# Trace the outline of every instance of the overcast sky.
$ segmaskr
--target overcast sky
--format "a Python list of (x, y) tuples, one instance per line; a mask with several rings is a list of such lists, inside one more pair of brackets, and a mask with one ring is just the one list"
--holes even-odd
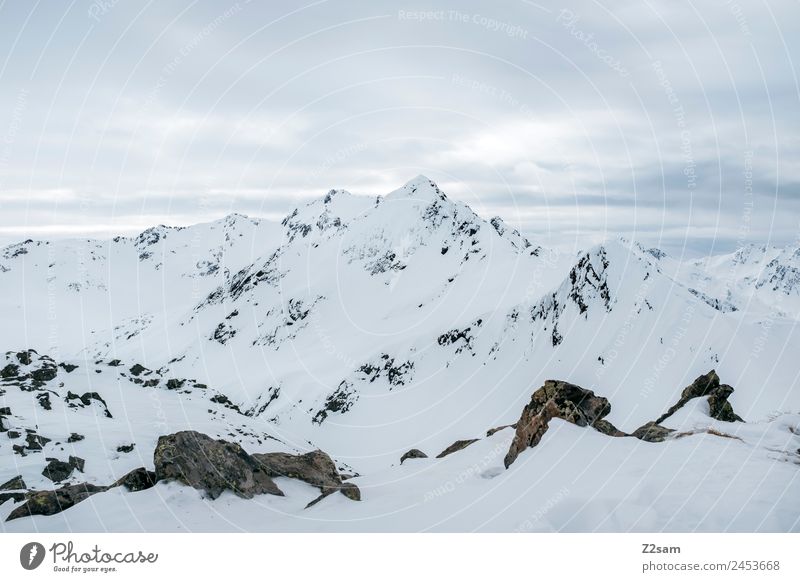
[(557, 7), (545, 2), (441, 2), (319, 1), (307, 4), (291, 2), (144, 2), (129, 0), (51, 2), (12, 0), (0, 4), (0, 244), (24, 238), (129, 234), (154, 224), (187, 224), (217, 218), (233, 211), (279, 219), (296, 207), (336, 187), (371, 195), (388, 192), (421, 172), (436, 181), (451, 197), (465, 201), (483, 216), (500, 215), (537, 241), (583, 244), (621, 233), (674, 251), (721, 252), (747, 241), (792, 244), (800, 234), (800, 92), (796, 60), (800, 55), (800, 4), (796, 1), (667, 1), (571, 2)]

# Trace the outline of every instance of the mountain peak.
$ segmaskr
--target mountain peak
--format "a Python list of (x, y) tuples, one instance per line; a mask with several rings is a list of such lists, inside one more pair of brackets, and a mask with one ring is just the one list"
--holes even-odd
[(409, 181), (400, 188), (390, 193), (386, 197), (387, 199), (410, 198), (432, 202), (436, 200), (447, 200), (446, 196), (439, 188), (437, 184), (424, 175), (418, 175)]

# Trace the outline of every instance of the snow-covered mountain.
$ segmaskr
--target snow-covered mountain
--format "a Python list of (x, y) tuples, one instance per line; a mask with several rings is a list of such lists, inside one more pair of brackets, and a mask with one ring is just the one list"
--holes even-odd
[[(66, 511), (3, 522), (6, 530), (465, 530), (799, 530), (800, 526), (800, 390), (794, 355), (800, 345), (800, 250), (748, 247), (710, 260), (680, 263), (660, 251), (617, 239), (569, 255), (528, 240), (498, 217), (486, 221), (421, 175), (387, 196), (360, 197), (338, 189), (295, 211), (278, 224), (237, 215), (187, 228), (153, 227), (135, 238), (24, 242), (0, 249), (0, 431), (0, 483), (22, 477), (0, 491), (0, 519), (30, 503), (30, 493), (86, 483), (103, 489)], [(164, 476), (159, 459), (163, 436), (190, 430), (240, 445), (248, 453), (300, 454), (321, 448), (333, 461), (333, 482), (358, 486), (361, 502), (335, 495), (305, 507), (330, 486), (290, 471), (272, 474), (285, 496), (261, 495), (245, 500), (227, 492), (215, 498)], [(531, 396), (552, 377), (609, 399), (600, 425), (572, 415), (569, 406), (530, 412)], [(140, 467), (159, 476), (159, 483), (142, 491), (106, 487)], [(682, 390), (713, 369), (730, 389), (694, 392), (682, 399)], [(510, 467), (503, 462), (511, 443), (535, 433)], [(676, 410), (651, 432), (648, 426), (678, 403)], [(742, 421), (714, 412), (725, 403)]]

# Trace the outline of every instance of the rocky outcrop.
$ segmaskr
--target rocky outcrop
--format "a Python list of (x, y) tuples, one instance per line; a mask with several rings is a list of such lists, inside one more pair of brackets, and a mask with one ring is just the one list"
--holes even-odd
[(468, 439), (464, 440), (459, 440), (455, 442), (440, 453), (436, 458), (443, 458), (453, 453), (461, 450), (478, 441), (480, 439)]
[[(350, 499), (360, 500), (360, 491), (356, 485), (351, 483), (344, 483), (333, 461), (327, 454), (320, 450), (316, 450), (308, 453), (297, 455), (277, 452), (273, 453), (253, 454), (253, 458), (261, 465), (270, 477), (287, 477), (300, 480), (319, 488), (323, 497), (338, 491)], [(319, 498), (312, 503), (318, 502)]]
[(410, 459), (424, 458), (428, 458), (427, 454), (422, 451), (418, 449), (414, 448), (415, 449), (411, 449), (402, 455), (400, 459), (401, 465), (405, 460)]
[(674, 430), (662, 426), (654, 422), (649, 422), (634, 431), (631, 436), (647, 442), (663, 442)]
[(184, 431), (160, 437), (154, 452), (154, 461), (157, 480), (172, 479), (205, 492), (212, 499), (219, 497), (227, 489), (241, 497), (249, 499), (258, 494), (269, 494), (283, 496), (283, 492), (278, 488), (262, 465), (254, 458), (243, 450), (240, 445), (222, 440), (215, 440), (204, 434), (194, 431)]
[(54, 515), (71, 507), (96, 493), (105, 491), (109, 488), (102, 486), (97, 486), (87, 483), (83, 483), (75, 485), (69, 485), (55, 490), (34, 492), (27, 495), (25, 504), (13, 510), (5, 521), (35, 515)]
[(601, 420), (612, 410), (609, 401), (605, 398), (597, 396), (591, 391), (563, 381), (547, 380), (544, 385), (533, 393), (530, 403), (525, 407), (517, 424), (516, 432), (504, 462), (507, 469), (524, 449), (536, 446), (548, 428), (551, 418), (559, 418), (579, 426), (592, 426), (605, 434), (620, 436), (624, 435), (608, 422)]
[(21, 475), (15, 477), (0, 485), (0, 491), (20, 490), (27, 489), (27, 487)]
[(54, 482), (58, 482), (63, 481), (69, 478), (74, 470), (77, 469), (82, 472), (84, 467), (85, 461), (78, 457), (70, 456), (67, 462), (52, 458), (47, 459), (48, 463), (42, 473), (42, 475)]
[(157, 481), (156, 473), (141, 467), (131, 471), (116, 481), (111, 487), (123, 486), (129, 491), (136, 492), (148, 489), (154, 486)]
[(677, 403), (668, 409), (666, 413), (656, 419), (655, 423), (659, 424), (671, 416), (686, 404), (689, 400), (699, 397), (706, 397), (709, 405), (709, 415), (715, 419), (728, 422), (743, 421), (741, 417), (735, 414), (728, 399), (734, 390), (731, 386), (720, 383), (720, 379), (714, 369), (706, 374), (698, 377), (682, 391), (681, 396)]

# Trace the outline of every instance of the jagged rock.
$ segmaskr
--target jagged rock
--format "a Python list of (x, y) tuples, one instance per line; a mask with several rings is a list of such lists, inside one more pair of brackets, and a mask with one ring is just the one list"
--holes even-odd
[(27, 502), (10, 513), (6, 521), (34, 515), (54, 515), (71, 507), (96, 493), (106, 491), (107, 487), (94, 485), (87, 483), (69, 485), (55, 490), (34, 492), (27, 495)]
[(134, 376), (138, 376), (144, 373), (150, 373), (150, 370), (146, 368), (140, 364), (136, 363), (128, 371)]
[(120, 453), (129, 453), (133, 451), (135, 447), (135, 443), (132, 443), (128, 445), (121, 445), (116, 448), (116, 451)]
[(124, 486), (129, 491), (136, 492), (148, 489), (154, 486), (157, 481), (156, 473), (141, 467), (131, 471), (116, 481), (111, 487)]
[(27, 496), (27, 492), (17, 491), (13, 491), (9, 492), (0, 492), (0, 505), (1, 505), (10, 499), (17, 503), (25, 500)]
[(42, 472), (42, 475), (54, 482), (58, 482), (63, 481), (69, 478), (75, 468), (73, 464), (55, 459), (51, 459)]
[(85, 436), (78, 433), (73, 432), (67, 439), (67, 443), (72, 443), (81, 441), (85, 439)]
[(400, 461), (401, 465), (406, 459), (425, 458), (429, 458), (425, 453), (418, 449), (415, 448), (408, 451), (401, 456)]
[(85, 460), (79, 457), (70, 455), (68, 461), (69, 464), (81, 472), (84, 472)]
[(18, 431), (12, 430), (7, 430), (7, 435), (9, 439), (16, 439), (20, 437), (21, 435)]
[(46, 410), (52, 410), (52, 404), (50, 398), (50, 393), (47, 392), (43, 392), (37, 395), (37, 399), (40, 405)]
[(57, 368), (54, 366), (46, 366), (32, 372), (31, 377), (35, 382), (40, 383), (44, 383), (54, 379), (57, 374)]
[(17, 352), (16, 356), (19, 362), (24, 365), (29, 365), (33, 362), (32, 354), (38, 353), (33, 350), (23, 350), (25, 351)]
[(79, 366), (72, 364), (62, 362), (58, 366), (65, 370), (65, 372), (70, 373), (76, 369), (78, 369)]
[(33, 431), (28, 430), (28, 433), (26, 437), (27, 449), (30, 450), (42, 450), (42, 447), (53, 440), (37, 434)]
[(613, 437), (617, 437), (630, 436), (625, 433), (617, 429), (613, 424), (608, 421), (604, 419), (599, 419), (601, 420), (596, 420), (592, 426), (599, 432)]
[[(114, 418), (110, 412), (104, 399), (96, 392), (87, 392), (79, 396), (69, 391), (68, 392), (65, 400), (71, 408), (82, 407), (86, 407), (91, 405), (93, 400), (99, 402), (102, 406), (104, 410), (104, 415), (108, 418)], [(79, 403), (75, 403), (76, 399)]]
[(467, 439), (465, 440), (459, 440), (455, 442), (440, 453), (436, 458), (443, 458), (453, 453), (461, 450), (474, 443), (480, 439)]
[(9, 363), (4, 367), (0, 371), (0, 378), (5, 379), (18, 377), (19, 373), (19, 366), (13, 363)]
[(23, 489), (28, 489), (21, 475), (19, 475), (0, 485), (0, 491), (18, 490)]
[(648, 442), (663, 442), (674, 430), (662, 426), (654, 422), (649, 422), (634, 431), (631, 436), (635, 437)]
[(667, 412), (655, 420), (655, 424), (659, 424), (671, 416), (691, 399), (706, 396), (709, 404), (709, 413), (712, 418), (729, 422), (744, 420), (735, 414), (731, 405), (727, 400), (734, 390), (730, 385), (720, 384), (720, 379), (714, 369), (706, 374), (698, 377), (682, 391), (681, 396), (677, 403), (669, 408)]
[(489, 429), (486, 433), (486, 436), (489, 437), (498, 432), (504, 429), (509, 428), (516, 428), (516, 423), (508, 425), (503, 425)]
[(518, 422), (514, 438), (504, 461), (507, 469), (524, 449), (536, 446), (548, 428), (551, 419), (557, 417), (579, 426), (593, 426), (605, 434), (620, 432), (609, 423), (603, 421), (597, 426), (599, 421), (610, 412), (611, 406), (607, 399), (596, 395), (591, 391), (566, 382), (554, 380), (546, 380), (543, 386), (534, 392), (529, 403), (524, 409)]
[(271, 477), (283, 476), (300, 480), (319, 488), (321, 492), (320, 497), (309, 503), (307, 507), (312, 506), (323, 498), (335, 492), (339, 491), (348, 498), (356, 501), (360, 501), (360, 491), (356, 484), (350, 483), (343, 483), (341, 476), (331, 458), (321, 450), (317, 450), (299, 455), (294, 455), (286, 453), (272, 453), (254, 454), (253, 456), (264, 468)]
[(160, 437), (154, 452), (154, 461), (157, 480), (174, 479), (199, 490), (204, 490), (213, 500), (226, 490), (230, 490), (244, 498), (251, 498), (257, 494), (267, 493), (282, 496), (283, 492), (278, 488), (258, 461), (243, 450), (238, 444), (212, 438), (196, 431), (184, 431)]

